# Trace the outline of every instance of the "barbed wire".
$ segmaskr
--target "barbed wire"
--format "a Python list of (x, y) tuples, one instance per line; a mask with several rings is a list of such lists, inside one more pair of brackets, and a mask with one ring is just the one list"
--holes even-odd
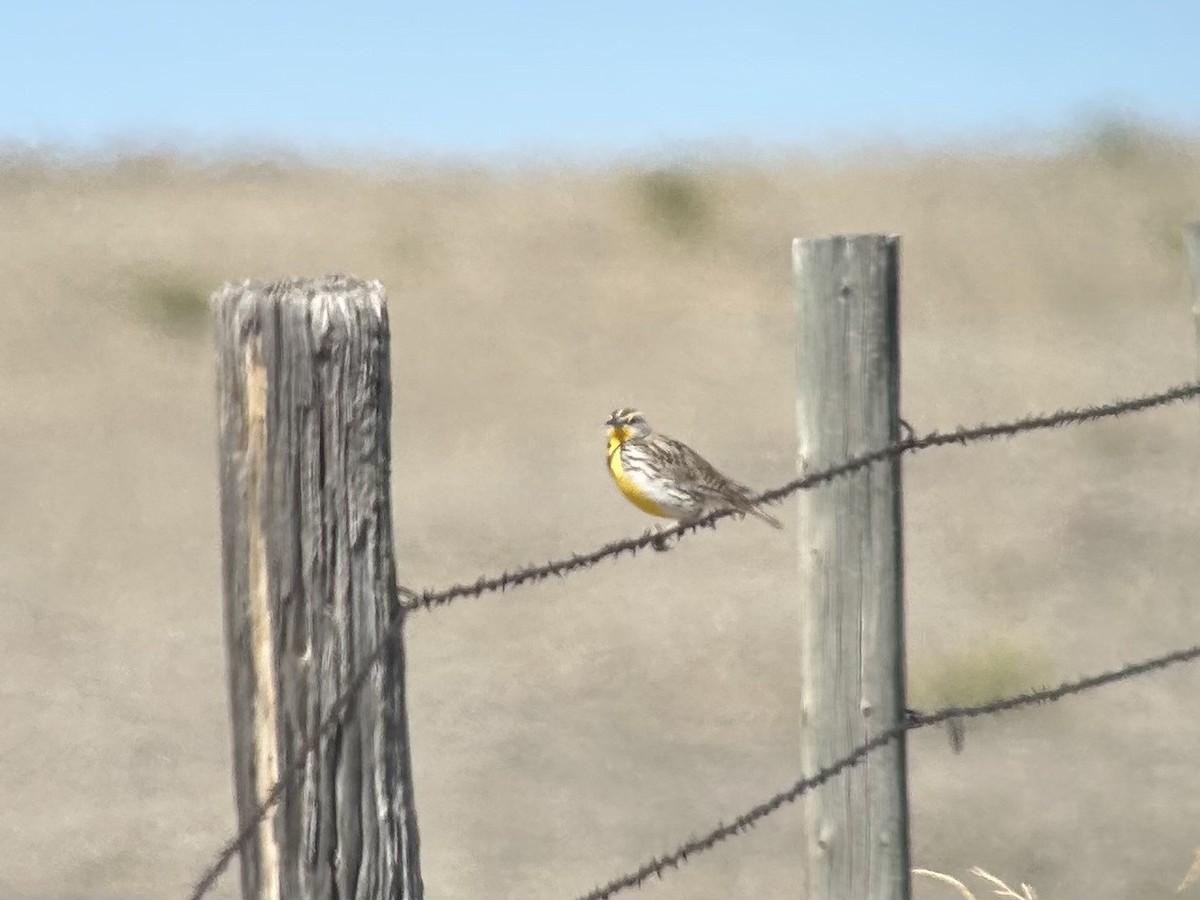
[(800, 490), (833, 480), (875, 463), (923, 450), (949, 445), (966, 445), (1038, 430), (1046, 430), (1087, 423), (1149, 410), (1200, 397), (1200, 381), (1192, 381), (1157, 393), (1080, 408), (1059, 410), (1053, 413), (1029, 415), (1020, 419), (965, 428), (961, 426), (952, 432), (933, 431), (921, 436), (911, 436), (880, 449), (852, 457), (843, 463), (801, 477), (757, 496), (763, 502), (774, 502)]
[[(296, 752), (250, 818), (218, 852), (188, 895), (189, 900), (200, 900), (212, 888), (259, 823), (279, 801), (293, 779), (304, 769), (308, 755), (319, 747), (321, 740), (338, 726), (366, 681), (370, 671), (387, 652), (388, 645), (400, 635), (408, 613), (442, 607), (462, 598), (473, 598), (584, 571), (607, 559), (636, 554), (650, 545), (663, 550), (668, 542), (716, 524), (721, 519), (739, 514), (732, 510), (718, 510), (694, 522), (646, 532), (639, 537), (612, 541), (594, 550), (492, 576), (482, 576), (473, 583), (459, 583), (441, 590), (418, 593), (400, 585), (394, 586), (400, 615), (391, 623), (377, 645), (363, 659), (347, 687)], [(941, 446), (970, 444), (1023, 433), (1085, 423), (1153, 409), (1200, 396), (1200, 382), (1190, 382), (1155, 393), (1082, 408), (1028, 416), (1009, 421), (912, 436), (823, 469), (812, 472), (756, 496), (754, 500), (772, 504), (794, 493), (849, 475), (876, 463)]]
[[(948, 445), (966, 445), (1024, 433), (1086, 423), (1149, 410), (1200, 396), (1200, 382), (1189, 382), (1160, 392), (1082, 408), (1026, 416), (1018, 419), (943, 432), (936, 431), (903, 439), (881, 448), (853, 456), (842, 462), (801, 476), (778, 487), (755, 495), (754, 502), (775, 503), (797, 492), (846, 476), (873, 464), (916, 452)], [(633, 555), (651, 545), (661, 547), (688, 534), (714, 525), (720, 519), (740, 515), (736, 510), (718, 510), (692, 523), (675, 525), (659, 530), (649, 530), (639, 537), (612, 541), (595, 550), (489, 577), (481, 577), (472, 583), (461, 583), (436, 592), (428, 591), (410, 598), (405, 607), (411, 609), (429, 609), (445, 605), (465, 597), (478, 597), (590, 568), (603, 560), (627, 554)]]
[(606, 900), (628, 889), (640, 886), (653, 877), (662, 877), (668, 869), (677, 869), (693, 857), (728, 839), (751, 829), (763, 819), (845, 771), (860, 764), (870, 755), (907, 732), (961, 719), (989, 716), (1023, 707), (1057, 701), (1063, 698), (1200, 658), (1199, 644), (1099, 674), (1063, 683), (1057, 687), (1028, 692), (973, 706), (943, 708), (928, 714), (916, 714), (858, 746), (850, 753), (738, 816), (728, 825), (720, 824), (705, 835), (688, 841), (672, 852), (652, 859), (632, 872), (618, 877), (589, 893), (580, 896), (577, 900)]

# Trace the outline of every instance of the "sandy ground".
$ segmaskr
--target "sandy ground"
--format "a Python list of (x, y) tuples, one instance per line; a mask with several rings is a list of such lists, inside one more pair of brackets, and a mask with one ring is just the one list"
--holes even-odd
[[(394, 331), (395, 520), (404, 582), (435, 587), (640, 532), (649, 522), (616, 495), (602, 468), (602, 421), (612, 407), (631, 404), (744, 480), (765, 488), (795, 474), (789, 243), (794, 235), (883, 230), (903, 235), (904, 416), (920, 430), (1105, 400), (1189, 381), (1197, 357), (1179, 227), (1200, 212), (1200, 147), (1145, 142), (1120, 155), (1100, 146), (1037, 158), (932, 153), (710, 165), (684, 183), (682, 208), (633, 169), (482, 171), (397, 166), (360, 174), (271, 166), (197, 170), (156, 159), (54, 169), (15, 161), (0, 172), (0, 487), (0, 847), (0, 898), (161, 898), (181, 895), (234, 826), (219, 589), (212, 358), (206, 327), (155, 316), (154, 297), (178, 284), (209, 291), (227, 279), (342, 270), (385, 281)], [(409, 634), (411, 711), (424, 873), (429, 898), (574, 896), (789, 785), (799, 774), (795, 510), (783, 507), (784, 533), (747, 521), (575, 577), (414, 617)], [(1076, 676), (1198, 640), (1200, 417), (1194, 405), (972, 449), (935, 450), (905, 463), (909, 662), (913, 703), (973, 687), (957, 659), (992, 668), (1005, 690)], [(914, 863), (963, 875), (973, 864), (1037, 887), (1042, 897), (1147, 898), (1170, 895), (1200, 844), (1200, 793), (1194, 780), (1200, 669), (1190, 667), (971, 728), (965, 754), (953, 757), (940, 730), (910, 739)], [(800, 889), (799, 809), (791, 808), (643, 891), (656, 898), (789, 897)], [(918, 897), (950, 897), (947, 888), (918, 883)], [(225, 877), (216, 895), (236, 896), (236, 877)]]

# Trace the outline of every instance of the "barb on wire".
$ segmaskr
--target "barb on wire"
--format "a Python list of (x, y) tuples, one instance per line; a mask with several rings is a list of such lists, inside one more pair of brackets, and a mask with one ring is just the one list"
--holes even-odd
[[(1011, 421), (910, 437), (818, 471), (814, 471), (753, 499), (771, 504), (797, 492), (843, 477), (881, 461), (948, 444), (964, 445), (1026, 432), (1094, 421), (1152, 409), (1200, 396), (1200, 382), (1191, 382), (1154, 394), (1078, 409), (1021, 418)], [(641, 536), (610, 542), (597, 549), (490, 577), (483, 576), (471, 583), (459, 583), (443, 590), (418, 593), (398, 586), (395, 590), (405, 598), (399, 604), (403, 613), (440, 607), (462, 598), (480, 596), (567, 575), (593, 567), (605, 559), (636, 554), (647, 547), (666, 548), (667, 542), (703, 528), (713, 527), (718, 520), (738, 513), (721, 509), (693, 523), (644, 532)], [(307, 755), (319, 746), (320, 740), (338, 725), (366, 681), (369, 671), (385, 653), (388, 644), (400, 634), (405, 616), (401, 615), (387, 630), (379, 643), (365, 658), (346, 689), (287, 765), (260, 805), (238, 833), (223, 846), (190, 893), (189, 900), (200, 900), (213, 886), (257, 825), (280, 799), (290, 783), (305, 766)]]
[(947, 707), (928, 714), (916, 714), (858, 746), (850, 753), (738, 816), (727, 825), (721, 824), (703, 836), (690, 840), (664, 856), (653, 858), (635, 870), (581, 896), (578, 900), (606, 900), (628, 889), (640, 886), (652, 877), (661, 877), (670, 869), (676, 869), (691, 858), (755, 826), (764, 818), (845, 771), (858, 765), (869, 755), (907, 732), (960, 719), (988, 716), (1018, 708), (1050, 702), (1195, 659), (1200, 657), (1200, 644), (1091, 676), (1066, 682), (1056, 687), (1029, 692), (970, 707)]

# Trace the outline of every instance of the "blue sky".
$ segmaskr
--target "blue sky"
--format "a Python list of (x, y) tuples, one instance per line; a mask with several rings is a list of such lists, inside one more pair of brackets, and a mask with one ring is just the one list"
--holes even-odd
[(91, 148), (122, 141), (210, 146), (278, 144), (304, 152), (351, 151), (480, 157), (543, 152), (594, 155), (711, 142), (820, 149), (833, 143), (894, 139), (931, 144), (1000, 132), (1054, 129), (1101, 110), (1125, 110), (1179, 128), (1200, 128), (1200, 2), (1055, 2), (934, 2), (927, 0), (840, 2), (588, 0), (470, 0), (316, 3), (303, 0), (173, 1), (6, 2), (0, 34), (0, 141)]

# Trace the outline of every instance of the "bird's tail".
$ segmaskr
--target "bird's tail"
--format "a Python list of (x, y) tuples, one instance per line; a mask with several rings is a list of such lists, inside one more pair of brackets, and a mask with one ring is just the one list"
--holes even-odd
[(751, 504), (748, 510), (751, 514), (762, 520), (777, 529), (782, 530), (783, 526), (779, 520), (755, 506)]
[(780, 530), (784, 527), (781, 522), (752, 502), (745, 494), (740, 493), (736, 493), (728, 498), (739, 511), (755, 516), (773, 527)]

